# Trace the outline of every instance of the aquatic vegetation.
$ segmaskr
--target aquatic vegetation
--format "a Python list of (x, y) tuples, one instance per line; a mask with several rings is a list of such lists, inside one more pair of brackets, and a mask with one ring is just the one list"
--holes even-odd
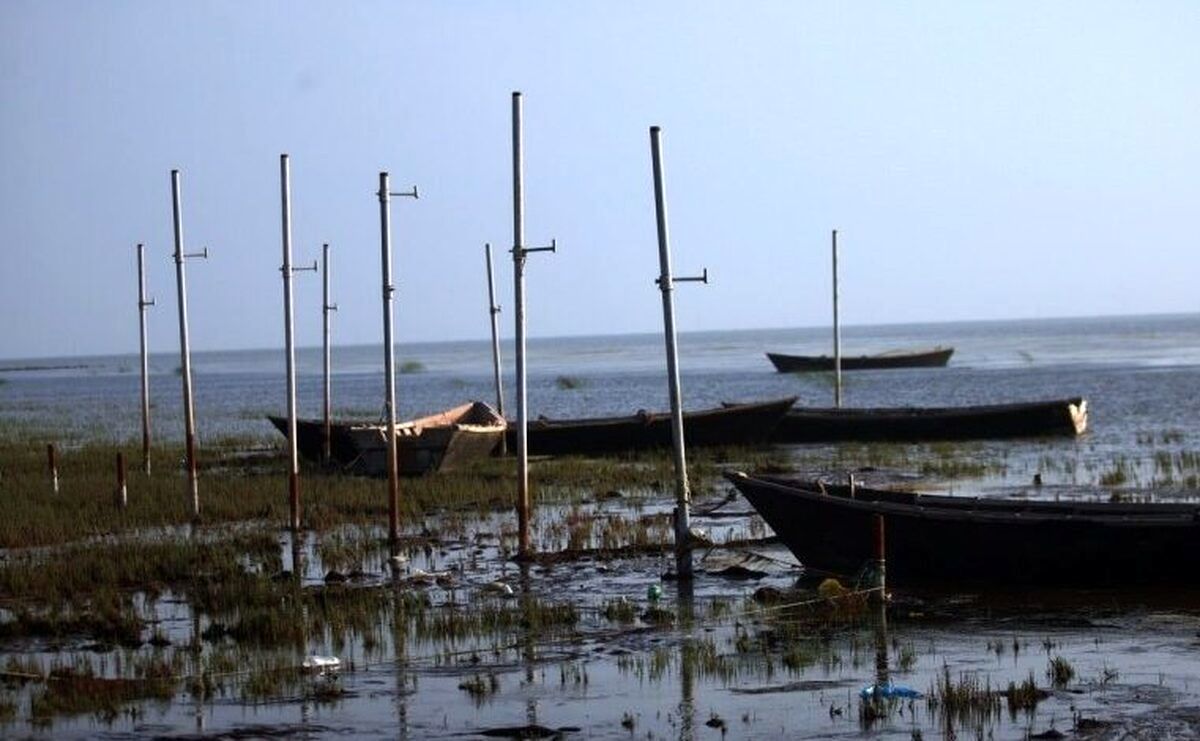
[[(0, 723), (29, 714), (31, 694), (39, 696), (41, 724), (60, 716), (130, 717), (152, 703), (188, 692), (197, 703), (355, 702), (354, 667), (403, 666), (415, 690), (417, 675), (428, 670), (479, 704), (509, 702), (509, 671), (525, 664), (521, 693), (556, 685), (562, 693), (583, 693), (603, 663), (648, 682), (696, 678), (749, 691), (782, 674), (801, 686), (837, 687), (869, 671), (879, 649), (861, 594), (818, 600), (812, 591), (769, 582), (780, 598), (769, 607), (752, 600), (746, 583), (716, 588), (691, 604), (678, 599), (672, 587), (654, 604), (641, 600), (647, 580), (633, 589), (625, 568), (657, 584), (673, 542), (670, 514), (673, 472), (669, 451), (597, 459), (568, 457), (533, 461), (535, 544), (545, 552), (518, 570), (504, 560), (516, 550), (512, 499), (516, 473), (512, 459), (490, 459), (459, 473), (401, 481), (402, 538), (397, 551), (387, 547), (383, 481), (303, 467), (303, 532), (293, 562), (287, 556), (285, 462), (280, 450), (245, 438), (225, 440), (202, 449), (202, 523), (191, 525), (176, 447), (155, 448), (155, 476), (134, 473), (136, 446), (83, 444), (60, 446), (61, 495), (48, 496), (44, 441), (12, 441), (0, 435), (0, 493), (13, 503), (13, 516), (0, 529), (10, 549), (0, 564), (0, 640), (20, 640), (67, 657), (66, 663), (9, 656), (10, 690), (0, 689)], [(724, 466), (790, 468), (792, 451), (733, 449), (695, 451), (690, 474), (696, 496), (722, 496)], [(115, 682), (95, 709), (48, 694), (51, 672)], [(925, 469), (957, 476), (977, 454), (990, 472), (1002, 459), (974, 446), (927, 446), (916, 455), (933, 457)], [(306, 653), (340, 656), (349, 668), (345, 680), (307, 675), (298, 666)], [(130, 509), (122, 514), (112, 505), (113, 459), (118, 450), (130, 460)], [(927, 667), (902, 627), (891, 653), (893, 673), (920, 672)], [(714, 542), (766, 534), (758, 518), (727, 522), (713, 518)], [(614, 710), (611, 725), (657, 735), (663, 720), (634, 706), (625, 716)], [(696, 714), (694, 725), (718, 717), (722, 733), (739, 713), (747, 725), (752, 712), (723, 706)], [(859, 706), (863, 726), (912, 709), (910, 704)], [(951, 683), (945, 666), (948, 688), (938, 707), (969, 707), (967, 681)], [(1024, 682), (992, 695), (1015, 711), (1031, 700)], [(901, 459), (918, 448), (900, 445), (876, 453), (862, 445), (863, 455)], [(557, 590), (576, 579), (594, 579), (604, 587)], [(1182, 454), (1169, 460), (1173, 468), (1197, 465)], [(837, 700), (838, 711), (853, 715), (849, 697)], [(512, 587), (507, 593), (487, 588), (495, 578)]]
[(910, 643), (900, 647), (897, 658), (897, 670), (903, 673), (911, 672), (916, 664), (918, 656), (915, 646)]
[(1058, 655), (1050, 659), (1046, 672), (1046, 676), (1054, 687), (1059, 688), (1064, 688), (1075, 676), (1075, 669), (1065, 657)]
[(955, 681), (951, 676), (949, 665), (945, 665), (927, 694), (927, 703), (930, 710), (941, 717), (946, 725), (952, 727), (956, 721), (964, 725), (979, 725), (994, 716), (1000, 710), (1000, 699), (998, 693), (994, 692), (988, 680), (981, 680), (977, 674), (963, 672)]
[(34, 723), (47, 723), (58, 715), (91, 714), (102, 720), (110, 722), (133, 703), (147, 699), (170, 700), (175, 693), (175, 683), (169, 678), (157, 677), (146, 679), (116, 679), (97, 677), (90, 670), (81, 671), (65, 668), (50, 671), (43, 688), (31, 695), (30, 718)]
[(634, 622), (638, 615), (637, 609), (633, 602), (624, 598), (616, 598), (606, 602), (602, 611), (605, 618), (609, 621), (626, 624)]
[(425, 372), (426, 368), (422, 362), (415, 360), (409, 360), (399, 363), (398, 372), (402, 374), (412, 374)]
[(877, 469), (903, 471), (916, 470), (925, 476), (948, 480), (1005, 474), (1007, 464), (1002, 458), (998, 460), (978, 442), (936, 442), (921, 444), (880, 443), (848, 443), (804, 449), (800, 451), (794, 464), (797, 468), (819, 471), (852, 471), (862, 469)]
[(1100, 672), (1097, 683), (1100, 687), (1105, 687), (1119, 678), (1120, 674), (1116, 668), (1110, 667), (1106, 661)]
[(1014, 715), (1019, 711), (1033, 711), (1039, 702), (1047, 697), (1047, 693), (1037, 687), (1032, 671), (1026, 679), (1019, 683), (1010, 682), (1004, 694), (1010, 714)]
[(492, 673), (484, 675), (474, 675), (459, 684), (458, 689), (465, 691), (477, 702), (497, 692), (500, 688), (500, 684), (496, 675)]
[(9, 619), (0, 622), (0, 641), (22, 638), (60, 639), (81, 636), (86, 636), (101, 644), (139, 647), (143, 644), (142, 635), (146, 622), (132, 609), (110, 604), (96, 605), (82, 605), (61, 610), (54, 609), (36, 610), (24, 605), (14, 608)]
[(556, 387), (561, 390), (575, 390), (583, 387), (587, 384), (583, 379), (573, 376), (560, 375), (556, 377), (555, 382)]
[(1112, 469), (1100, 475), (1099, 481), (1101, 485), (1111, 487), (1122, 486), (1129, 482), (1132, 476), (1132, 469), (1129, 463), (1124, 458), (1120, 458), (1112, 464)]

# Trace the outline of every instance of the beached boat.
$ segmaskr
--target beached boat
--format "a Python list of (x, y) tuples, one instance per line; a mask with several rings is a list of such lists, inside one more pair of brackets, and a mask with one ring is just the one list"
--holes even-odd
[(1088, 414), (1086, 399), (1076, 398), (1058, 400), (954, 407), (833, 408), (813, 408), (793, 407), (772, 434), (772, 441), (798, 443), (861, 441), (925, 441), (991, 439), (1061, 435), (1074, 436), (1083, 434), (1087, 428)]
[[(527, 428), (528, 453), (537, 455), (606, 454), (672, 446), (671, 412), (639, 412), (631, 416), (556, 420), (543, 418), (529, 421)], [(765, 402), (730, 405), (726, 407), (683, 413), (685, 443), (690, 447), (748, 445), (764, 443), (794, 402), (795, 397)], [(516, 451), (516, 427), (510, 426), (508, 432), (508, 450)]]
[(1140, 585), (1149, 583), (1200, 584), (1200, 571), (1194, 567), (1195, 544), (1200, 541), (1200, 505), (1179, 503), (1068, 502), (961, 497), (833, 485), (821, 482), (727, 472), (726, 476), (802, 563), (815, 569), (852, 576), (873, 558), (873, 525), (876, 514), (884, 518), (888, 583), (898, 585), (938, 582), (1007, 585)]
[[(926, 367), (944, 367), (955, 350), (951, 347), (937, 347), (932, 349), (918, 350), (894, 350), (873, 355), (859, 356), (841, 356), (841, 367), (842, 371)], [(834, 371), (834, 358), (830, 356), (813, 356), (793, 355), (769, 352), (765, 354), (780, 373)]]
[[(489, 404), (476, 401), (432, 415), (396, 423), (400, 474), (413, 475), (449, 470), (491, 455), (501, 440), (507, 423)], [(387, 424), (363, 422), (337, 422), (331, 426), (331, 455), (333, 462), (349, 472), (370, 475), (387, 475)], [(325, 424), (320, 420), (297, 420), (297, 444), (300, 454), (311, 461), (321, 460)], [(287, 432), (287, 418), (268, 416), (273, 425), (286, 436)]]

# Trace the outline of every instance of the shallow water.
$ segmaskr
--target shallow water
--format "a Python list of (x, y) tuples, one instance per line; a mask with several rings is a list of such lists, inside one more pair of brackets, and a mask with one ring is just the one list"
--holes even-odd
[[(432, 539), (406, 549), (407, 560), (393, 573), (379, 532), (306, 535), (301, 548), (301, 580), (310, 589), (321, 588), (330, 565), (320, 560), (319, 540), (366, 536), (364, 556), (336, 566), (363, 569), (344, 589), (392, 589), (429, 598), (428, 615), (511, 607), (528, 597), (576, 606), (580, 620), (570, 629), (542, 631), (511, 627), (443, 639), (413, 626), (396, 634), (386, 613), (369, 633), (333, 629), (311, 636), (304, 651), (269, 651), (277, 665), (298, 666), (305, 654), (337, 655), (345, 667), (336, 677), (309, 676), (266, 701), (246, 696), (236, 666), (217, 695), (199, 701), (182, 689), (173, 702), (138, 702), (135, 717), (57, 717), (50, 726), (9, 725), (6, 732), (58, 738), (215, 735), (229, 737), (344, 735), (413, 738), (471, 738), (488, 729), (532, 726), (575, 729), (566, 738), (714, 738), (722, 736), (762, 738), (914, 737), (942, 738), (953, 728), (960, 737), (1021, 738), (1053, 728), (1065, 732), (1083, 720), (1099, 729), (1088, 737), (1117, 738), (1130, 729), (1147, 737), (1200, 732), (1200, 663), (1200, 593), (1194, 590), (941, 593), (900, 592), (883, 617), (869, 604), (851, 600), (836, 608), (809, 588), (787, 592), (786, 606), (757, 604), (751, 597), (763, 586), (789, 591), (801, 574), (788, 554), (770, 543), (706, 552), (692, 589), (659, 578), (673, 560), (670, 555), (585, 556), (520, 568), (499, 557), (509, 516), (448, 513), (412, 527)], [(6, 655), (69, 664), (71, 659), (99, 664), (107, 675), (136, 657), (188, 651), (186, 642), (213, 622), (167, 593), (145, 604), (173, 645), (135, 650), (71, 645), (10, 647)], [(1002, 700), (986, 711), (944, 714), (929, 698), (943, 671), (955, 682), (972, 676), (996, 691), (1029, 678), (1051, 693), (1032, 711), (1008, 712)], [(556, 524), (572, 517), (655, 519), (667, 510), (662, 503), (611, 500), (539, 509), (536, 540), (561, 550), (567, 536)], [(925, 697), (885, 704), (879, 717), (864, 718), (860, 689), (881, 680), (881, 668), (895, 684), (917, 690)], [(768, 573), (736, 579), (709, 573), (742, 549), (770, 558)], [(740, 517), (698, 518), (717, 543), (758, 530)], [(1076, 676), (1062, 688), (1051, 688), (1047, 670), (1053, 657), (1067, 659)], [(631, 607), (632, 623), (609, 619), (602, 609), (619, 599)], [(291, 538), (279, 532), (284, 568), (293, 567)], [(675, 622), (663, 625), (646, 617), (653, 607), (671, 612)], [(492, 590), (495, 580), (511, 586), (512, 597)], [(220, 651), (221, 640), (203, 640), (204, 652)], [(474, 695), (462, 686), (480, 681), (487, 691)], [(662, 598), (652, 599), (646, 588), (661, 584)], [(439, 585), (423, 574), (447, 576)]]

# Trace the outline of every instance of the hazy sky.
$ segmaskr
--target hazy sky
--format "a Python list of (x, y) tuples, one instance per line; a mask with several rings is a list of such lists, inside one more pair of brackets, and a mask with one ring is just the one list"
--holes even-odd
[[(482, 243), (495, 244), (505, 335), (512, 334), (510, 92), (525, 92), (526, 234), (530, 247), (557, 237), (559, 254), (530, 257), (527, 275), (530, 336), (656, 331), (661, 328), (648, 127), (662, 125), (675, 269), (679, 275), (709, 268), (712, 286), (683, 286), (677, 295), (678, 326), (685, 330), (819, 325), (829, 322), (829, 229), (841, 230), (843, 322), (859, 323), (1196, 311), (1200, 255), (1200, 2), (833, 3), (561, 2), (0, 2), (0, 312), (0, 357), (137, 351), (135, 242), (148, 244), (152, 350), (177, 348), (169, 170), (182, 169), (185, 238), (191, 248), (210, 247), (211, 260), (188, 263), (194, 349), (282, 346), (283, 338), (278, 156), (291, 154), (295, 260), (312, 261), (324, 240), (334, 244), (335, 342), (378, 342), (381, 336), (377, 175), (389, 169), (396, 190), (418, 184), (422, 198), (393, 202), (398, 341), (481, 338), (488, 332)], [(320, 279), (301, 273), (296, 285), (298, 343), (320, 344)]]

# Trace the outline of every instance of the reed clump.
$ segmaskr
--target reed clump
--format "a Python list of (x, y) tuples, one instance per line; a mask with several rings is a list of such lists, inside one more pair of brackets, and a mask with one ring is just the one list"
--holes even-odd
[(1014, 715), (1019, 711), (1032, 712), (1040, 701), (1048, 697), (1048, 693), (1038, 688), (1031, 670), (1028, 677), (1020, 683), (1010, 682), (1007, 689), (1004, 693), (1010, 715)]
[(492, 672), (485, 675), (476, 674), (459, 683), (458, 688), (466, 692), (477, 702), (481, 701), (499, 691), (500, 687), (499, 679)]
[(1065, 657), (1058, 655), (1050, 659), (1048, 665), (1046, 672), (1046, 676), (1054, 687), (1059, 688), (1065, 688), (1069, 682), (1073, 680), (1075, 676), (1075, 669)]
[(942, 672), (938, 676), (927, 694), (927, 703), (931, 711), (939, 715), (947, 726), (952, 727), (956, 721), (965, 725), (977, 725), (994, 717), (1000, 710), (1000, 695), (993, 691), (989, 681), (980, 679), (976, 674), (962, 673), (956, 681), (951, 676), (949, 666), (944, 664)]

